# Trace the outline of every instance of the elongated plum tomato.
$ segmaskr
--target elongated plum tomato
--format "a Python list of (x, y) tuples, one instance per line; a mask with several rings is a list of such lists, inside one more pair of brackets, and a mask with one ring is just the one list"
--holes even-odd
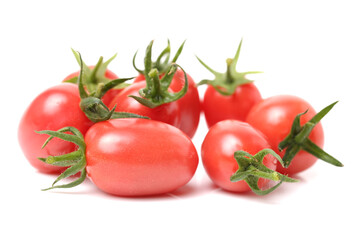
[[(225, 120), (217, 123), (210, 128), (202, 144), (201, 151), (202, 161), (207, 174), (216, 185), (226, 190), (234, 192), (245, 192), (251, 189), (245, 181), (231, 182), (230, 177), (239, 169), (237, 162), (234, 158), (234, 152), (241, 150), (245, 151), (253, 155), (266, 148), (270, 148), (270, 145), (261, 133), (247, 123), (235, 120)], [(271, 170), (276, 170), (276, 158), (268, 154), (263, 160), (263, 164)], [(258, 182), (259, 188), (263, 188), (268, 182), (268, 180), (260, 178)]]
[(191, 179), (195, 172), (198, 164), (198, 156), (195, 148), (190, 138), (178, 129), (170, 125), (157, 121), (142, 119), (114, 119), (108, 121), (100, 122), (92, 126), (85, 135), (87, 170), (88, 175), (97, 187), (106, 192), (114, 195), (129, 196), (151, 195), (171, 192), (184, 185)]
[[(179, 113), (181, 117), (178, 128), (184, 132), (191, 138), (193, 137), (198, 127), (201, 109), (201, 105), (197, 88), (197, 86), (194, 81), (189, 74), (187, 74), (188, 84), (188, 89), (185, 95), (177, 101), (179, 105)], [(184, 74), (179, 68), (175, 74), (172, 80), (170, 87), (173, 92), (177, 92), (181, 90), (185, 83)], [(144, 75), (140, 74), (134, 79), (134, 82), (146, 81)]]
[[(278, 148), (279, 143), (288, 135), (295, 117), (300, 114), (308, 110), (306, 114), (302, 115), (300, 121), (301, 125), (303, 125), (313, 117), (316, 113), (312, 106), (307, 102), (299, 97), (286, 95), (281, 95), (279, 96), (274, 96), (266, 99), (257, 104), (251, 109), (246, 121), (265, 135), (273, 150), (282, 157), (284, 156), (284, 151), (280, 152)], [(280, 163), (278, 163), (277, 170), (278, 172), (291, 175), (307, 169), (313, 165), (317, 160), (318, 158), (302, 150), (296, 154), (288, 168), (283, 168)], [(319, 122), (313, 129), (309, 136), (309, 139), (322, 149), (324, 142), (324, 135), (322, 126)]]
[(44, 173), (58, 173), (64, 170), (66, 168), (49, 165), (39, 160), (38, 157), (46, 157), (49, 155), (57, 156), (74, 151), (76, 147), (73, 143), (67, 142), (57, 139), (55, 139), (48, 144), (43, 150), (41, 148), (48, 136), (38, 134), (34, 131), (47, 130), (56, 130), (68, 126), (72, 126), (78, 129), (84, 134), (93, 123), (86, 117), (79, 107), (80, 99), (77, 86), (69, 83), (62, 83), (62, 84), (49, 88), (37, 96), (31, 103), (23, 115), (18, 128), (18, 137), (21, 148), (25, 156), (33, 167)]
[(236, 88), (234, 94), (227, 96), (223, 95), (216, 91), (213, 86), (208, 86), (205, 92), (204, 98), (202, 104), (202, 108), (204, 112), (206, 121), (209, 128), (210, 127), (220, 121), (228, 119), (233, 119), (241, 121), (245, 121), (248, 114), (250, 110), (254, 105), (262, 100), (261, 94), (257, 88), (253, 83), (248, 83), (246, 84), (240, 85)]
[(169, 103), (163, 104), (159, 106), (154, 108), (150, 108), (141, 104), (134, 99), (128, 96), (131, 95), (139, 96), (139, 90), (146, 87), (146, 81), (142, 81), (132, 84), (125, 88), (114, 98), (110, 104), (110, 108), (116, 105), (116, 111), (123, 112), (129, 112), (137, 114), (148, 117), (153, 120), (164, 122), (179, 128), (181, 119), (179, 112), (180, 106), (178, 101), (174, 101)]
[[(108, 90), (104, 96), (102, 98), (103, 103), (108, 106), (113, 99), (122, 89), (113, 88), (109, 90)], [(118, 79), (119, 77), (109, 69), (106, 69), (104, 76), (108, 79), (111, 80)], [(78, 77), (80, 72), (81, 71), (76, 71), (78, 72), (74, 72), (68, 75), (62, 82), (65, 82), (75, 77)], [(89, 66), (90, 69), (92, 69), (95, 67), (93, 66)]]

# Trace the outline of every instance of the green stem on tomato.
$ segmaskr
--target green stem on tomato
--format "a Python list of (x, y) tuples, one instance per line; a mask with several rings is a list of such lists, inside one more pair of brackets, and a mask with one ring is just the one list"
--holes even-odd
[[(153, 39), (150, 44), (148, 46), (146, 50), (146, 53), (144, 61), (144, 65), (145, 69), (143, 70), (139, 69), (136, 65), (135, 62), (138, 51), (134, 54), (133, 61), (133, 65), (136, 70), (141, 74), (145, 76), (148, 74), (151, 69), (156, 68), (158, 71), (160, 75), (161, 75), (165, 74), (173, 63), (175, 63), (182, 52), (186, 40), (181, 44), (172, 60), (170, 62), (170, 57), (171, 51), (170, 42), (168, 39), (166, 48), (163, 50), (157, 58), (155, 62), (153, 62), (151, 58), (152, 53)], [(164, 59), (163, 61), (161, 60)]]
[(104, 95), (108, 91), (116, 86), (125, 82), (134, 78), (128, 78), (116, 79), (108, 82), (104, 84), (99, 84), (97, 89), (93, 92), (87, 93), (83, 84), (84, 70), (85, 66), (82, 60), (80, 53), (78, 53), (81, 68), (78, 77), (78, 87), (80, 98), (81, 96), (80, 107), (81, 109), (89, 119), (93, 122), (98, 122), (125, 116), (129, 117), (140, 118), (148, 118), (146, 117), (135, 114), (129, 113), (116, 113), (115, 111), (116, 105), (111, 110), (103, 103), (101, 99)]
[(237, 62), (239, 58), (241, 46), (242, 44), (242, 39), (239, 44), (234, 58), (228, 58), (226, 61), (227, 65), (227, 69), (225, 73), (218, 72), (214, 70), (206, 64), (198, 57), (196, 57), (201, 64), (214, 75), (215, 78), (213, 80), (209, 80), (205, 79), (199, 82), (198, 86), (206, 84), (213, 86), (215, 90), (221, 94), (226, 96), (231, 95), (235, 92), (237, 87), (241, 85), (253, 82), (253, 81), (246, 78), (246, 75), (251, 74), (260, 73), (262, 72), (257, 71), (241, 72), (237, 72), (236, 68)]
[[(139, 90), (140, 97), (133, 95), (128, 96), (131, 97), (143, 105), (151, 108), (155, 108), (164, 104), (169, 103), (175, 101), (179, 99), (185, 95), (188, 89), (188, 80), (186, 72), (178, 65), (175, 63), (168, 63), (163, 66), (162, 73), (156, 68), (153, 67), (152, 56), (152, 51), (153, 41), (151, 41), (146, 50), (145, 60), (144, 58), (145, 70), (141, 72), (145, 75), (146, 87)], [(183, 71), (184, 75), (185, 82), (183, 88), (179, 91), (175, 93), (168, 91), (169, 87), (178, 68), (179, 68)], [(173, 60), (177, 60), (178, 57), (182, 50), (183, 44), (182, 44), (176, 55)], [(162, 54), (166, 54), (169, 48), (166, 48)], [(160, 75), (163, 75), (161, 79), (160, 80)]]
[[(251, 190), (255, 193), (259, 195), (264, 195), (269, 193), (273, 191), (280, 186), (282, 182), (297, 182), (298, 180), (289, 177), (272, 170), (268, 168), (263, 164), (263, 160), (265, 156), (269, 154), (273, 156), (283, 165), (284, 164), (280, 156), (270, 149), (263, 149), (253, 156), (249, 153), (241, 150), (234, 153), (234, 157), (238, 164), (239, 168), (230, 178), (230, 181), (235, 182), (244, 180), (249, 186)], [(279, 183), (269, 189), (263, 190), (259, 188), (258, 183), (260, 178), (268, 179), (274, 181), (279, 181)]]
[[(99, 84), (104, 84), (110, 81), (110, 79), (106, 77), (106, 73), (108, 65), (112, 62), (117, 55), (117, 54), (113, 55), (111, 58), (104, 62), (103, 61), (103, 57), (100, 57), (96, 65), (92, 69), (87, 66), (81, 58), (78, 52), (73, 49), (71, 49), (80, 67), (83, 67), (83, 75), (82, 80), (87, 89), (91, 92), (95, 91)], [(72, 83), (76, 84), (78, 81), (78, 76), (72, 78), (65, 81), (66, 82)], [(126, 84), (120, 84), (120, 85), (113, 87), (119, 89), (123, 88), (127, 86)]]
[[(82, 133), (74, 127), (66, 127), (55, 131), (46, 130), (42, 131), (38, 131), (37, 133), (42, 134), (46, 134), (50, 136), (45, 142), (42, 148), (43, 148), (55, 137), (67, 141), (74, 143), (78, 146), (78, 149), (73, 152), (58, 156), (49, 156), (46, 158), (40, 158), (38, 159), (44, 162), (56, 166), (64, 166), (68, 167), (64, 172), (59, 175), (53, 183), (51, 187), (44, 189), (44, 191), (56, 188), (67, 188), (76, 186), (82, 183), (86, 176), (86, 170), (85, 172), (86, 162), (85, 155), (86, 147)], [(64, 179), (74, 175), (79, 172), (81, 172), (81, 176), (73, 182), (67, 184), (59, 185), (55, 185), (60, 181)], [(65, 133), (69, 132), (73, 134)]]
[(301, 150), (303, 150), (313, 155), (322, 160), (335, 166), (341, 167), (344, 165), (335, 158), (327, 153), (315, 144), (308, 138), (310, 134), (313, 129), (319, 122), (334, 106), (339, 101), (336, 101), (323, 109), (319, 112), (310, 120), (305, 124), (301, 127), (300, 121), (300, 117), (305, 114), (309, 111), (307, 110), (303, 113), (297, 115), (294, 120), (289, 134), (284, 140), (279, 143), (278, 147), (280, 151), (285, 149), (285, 153), (283, 157), (284, 167), (288, 167), (291, 163), (295, 155)]

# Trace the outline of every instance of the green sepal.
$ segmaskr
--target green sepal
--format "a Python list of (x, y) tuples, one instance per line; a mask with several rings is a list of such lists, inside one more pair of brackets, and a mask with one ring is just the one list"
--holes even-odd
[(244, 84), (252, 83), (253, 81), (246, 78), (246, 75), (250, 74), (263, 73), (259, 71), (237, 72), (236, 68), (237, 62), (239, 58), (241, 46), (242, 44), (242, 39), (239, 44), (234, 58), (228, 58), (226, 61), (227, 65), (227, 69), (225, 73), (218, 72), (214, 70), (205, 63), (198, 57), (196, 57), (201, 64), (215, 76), (214, 80), (208, 80), (206, 79), (199, 82), (198, 86), (206, 84), (213, 86), (215, 90), (221, 94), (226, 96), (231, 95), (235, 92), (237, 87)]
[[(186, 72), (180, 66), (174, 63), (169, 66), (167, 71), (160, 80), (160, 74), (156, 68), (151, 69), (147, 75), (146, 79), (147, 85), (145, 88), (140, 90), (139, 93), (141, 97), (133, 95), (128, 95), (137, 101), (141, 104), (150, 108), (155, 108), (163, 104), (169, 103), (177, 100), (184, 96), (187, 92), (188, 88), (188, 80)], [(170, 85), (174, 75), (176, 72), (177, 68), (179, 68), (183, 71), (184, 75), (185, 82), (183, 88), (179, 91), (175, 93), (167, 91)]]
[(85, 88), (83, 82), (83, 77), (85, 73), (87, 68), (82, 59), (82, 58), (79, 52), (78, 55), (81, 68), (78, 77), (78, 86), (79, 94), (81, 98), (80, 104), (80, 108), (91, 121), (96, 123), (97, 122), (105, 121), (111, 119), (127, 117), (142, 118), (148, 118), (136, 114), (117, 112), (115, 111), (116, 107), (115, 105), (111, 110), (105, 105), (101, 99), (104, 95), (108, 91), (116, 86), (123, 84), (127, 81), (134, 78), (123, 78), (117, 79), (103, 83), (98, 84), (96, 90), (92, 92), (88, 93)]
[[(86, 169), (85, 171), (86, 164), (86, 160), (85, 155), (86, 147), (83, 136), (80, 131), (73, 127), (66, 127), (55, 131), (46, 130), (42, 131), (38, 131), (37, 133), (42, 134), (46, 134), (50, 136), (45, 142), (43, 146), (44, 147), (55, 137), (60, 139), (74, 143), (78, 146), (78, 149), (73, 152), (57, 156), (49, 156), (46, 158), (38, 158), (42, 161), (48, 164), (56, 166), (61, 166), (68, 167), (64, 172), (59, 175), (53, 183), (51, 187), (42, 190), (44, 191), (56, 188), (68, 188), (76, 186), (80, 184), (85, 180), (86, 176)], [(60, 181), (74, 175), (79, 172), (81, 172), (81, 176), (77, 179), (67, 184), (59, 185), (55, 185)], [(69, 131), (71, 133), (65, 133)]]
[(135, 118), (150, 119), (149, 117), (136, 114), (127, 112), (113, 112), (112, 117), (111, 115), (111, 119), (128, 118)]
[[(283, 162), (279, 155), (270, 149), (263, 149), (253, 156), (249, 153), (241, 150), (234, 153), (234, 157), (238, 164), (239, 168), (230, 178), (230, 182), (244, 181), (248, 184), (251, 190), (255, 193), (259, 195), (264, 195), (269, 193), (275, 190), (283, 182), (297, 182), (298, 180), (289, 177), (268, 168), (263, 164), (263, 160), (266, 155), (270, 154), (276, 158), (279, 162)], [(279, 183), (272, 187), (265, 190), (260, 189), (257, 183), (260, 178), (268, 179), (274, 181), (279, 181)]]
[(61, 188), (71, 188), (79, 185), (84, 182), (84, 181), (86, 178), (86, 171), (84, 168), (81, 172), (81, 176), (77, 179), (67, 184), (57, 185), (51, 185), (53, 186), (45, 189), (42, 189), (42, 191), (47, 191), (52, 189)]
[(297, 115), (294, 120), (289, 134), (284, 140), (279, 143), (278, 147), (280, 151), (285, 149), (285, 153), (283, 157), (284, 167), (288, 167), (291, 163), (292, 160), (299, 151), (303, 150), (313, 155), (322, 160), (335, 166), (341, 167), (344, 165), (335, 158), (327, 153), (315, 144), (308, 138), (310, 134), (313, 129), (320, 121), (334, 106), (338, 101), (336, 101), (323, 109), (319, 112), (310, 120), (305, 124), (301, 127), (300, 120), (301, 116), (307, 113), (308, 109), (304, 112)]
[[(114, 60), (117, 55), (118, 54), (114, 54), (111, 58), (104, 62), (102, 57), (100, 57), (97, 63), (94, 67), (93, 69), (89, 68), (83, 61), (79, 53), (73, 49), (71, 49), (80, 67), (83, 67), (83, 78), (82, 80), (85, 86), (87, 87), (88, 91), (92, 92), (96, 90), (97, 89), (99, 84), (105, 84), (111, 80), (106, 77), (105, 74), (109, 64)], [(76, 84), (78, 79), (77, 76), (66, 81), (67, 82), (74, 83)], [(114, 86), (114, 88), (123, 88), (126, 86), (124, 85), (116, 85), (118, 86)]]
[(46, 163), (56, 166), (67, 167), (71, 166), (75, 164), (79, 161), (82, 156), (82, 151), (80, 150), (78, 150), (73, 152), (59, 156), (49, 156), (46, 158), (37, 158), (40, 160)]
[(163, 74), (166, 73), (169, 68), (172, 64), (176, 62), (182, 51), (186, 40), (181, 44), (172, 60), (170, 62), (171, 49), (169, 40), (167, 41), (167, 45), (157, 58), (155, 62), (153, 62), (151, 58), (152, 56), (152, 49), (153, 43), (153, 39), (147, 47), (144, 62), (144, 70), (139, 69), (136, 65), (135, 61), (138, 51), (134, 54), (133, 61), (133, 65), (136, 71), (145, 76), (149, 73), (150, 70), (155, 68), (158, 70), (159, 74)]

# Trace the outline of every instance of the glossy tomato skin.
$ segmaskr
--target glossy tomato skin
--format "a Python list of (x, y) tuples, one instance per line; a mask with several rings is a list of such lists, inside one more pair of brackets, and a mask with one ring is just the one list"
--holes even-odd
[(213, 86), (208, 86), (205, 92), (204, 97), (202, 104), (202, 108), (204, 113), (207, 124), (209, 128), (218, 122), (224, 120), (228, 119), (232, 119), (241, 121), (245, 121), (248, 114), (250, 110), (254, 105), (262, 100), (261, 94), (257, 88), (253, 83), (249, 83), (238, 86), (233, 94), (229, 96), (225, 96), (216, 91)]
[[(110, 103), (113, 99), (122, 89), (110, 89), (102, 98), (103, 103), (107, 106), (109, 106)], [(106, 69), (104, 76), (110, 80), (118, 79), (119, 77), (109, 69)], [(68, 80), (79, 76), (80, 71), (76, 71), (78, 72), (74, 72), (68, 75), (62, 82), (66, 82)], [(92, 69), (95, 67), (93, 66), (89, 66), (90, 69)]]
[[(241, 150), (246, 151), (253, 155), (266, 148), (270, 148), (270, 145), (261, 133), (247, 123), (236, 120), (225, 120), (217, 123), (210, 128), (202, 144), (201, 153), (203, 165), (209, 177), (215, 184), (223, 189), (234, 192), (245, 192), (251, 190), (245, 181), (233, 182), (230, 181), (230, 176), (238, 170), (238, 165), (234, 157), (234, 152)], [(276, 158), (268, 154), (263, 160), (263, 164), (272, 170), (276, 170)], [(258, 185), (261, 189), (268, 181), (264, 179), (259, 179)]]
[(28, 107), (21, 119), (18, 130), (18, 139), (22, 150), (25, 156), (33, 167), (44, 173), (59, 173), (66, 168), (54, 166), (44, 163), (37, 158), (40, 157), (46, 157), (50, 155), (55, 156), (71, 152), (77, 149), (73, 143), (63, 141), (55, 138), (47, 144), (46, 148), (40, 149), (48, 137), (37, 133), (34, 131), (47, 130), (58, 130), (63, 127), (70, 126), (77, 128), (84, 134), (93, 123), (86, 117), (79, 107), (80, 99), (77, 86), (69, 83), (63, 83), (46, 90), (37, 96)]
[[(301, 116), (300, 122), (302, 126), (313, 117), (316, 113), (312, 106), (307, 102), (299, 97), (286, 95), (281, 95), (268, 98), (262, 101), (251, 109), (246, 121), (264, 134), (271, 145), (273, 150), (279, 154), (282, 158), (284, 156), (284, 152), (279, 152), (278, 147), (279, 143), (289, 134), (293, 122), (297, 114), (303, 113), (308, 109), (307, 113)], [(317, 158), (310, 154), (302, 150), (294, 157), (288, 168), (283, 168), (278, 162), (277, 170), (278, 172), (291, 175), (305, 170), (311, 167), (317, 160)], [(324, 135), (322, 126), (319, 122), (311, 132), (309, 139), (322, 148), (324, 143)]]
[(113, 108), (113, 106), (116, 106), (116, 111), (123, 112), (129, 112), (137, 114), (148, 117), (153, 120), (164, 122), (179, 128), (180, 124), (179, 103), (176, 101), (170, 103), (164, 104), (155, 108), (150, 108), (141, 104), (134, 99), (128, 96), (131, 95), (139, 96), (139, 90), (146, 87), (146, 81), (142, 81), (140, 82), (134, 83), (127, 87), (120, 93), (114, 98), (110, 104), (110, 108)]
[(143, 196), (167, 193), (175, 190), (189, 182), (196, 170), (198, 163), (198, 156), (196, 150), (189, 137), (177, 128), (161, 122), (144, 119), (116, 119), (98, 123), (91, 127), (85, 136), (87, 165), (86, 169), (89, 176), (96, 186), (105, 192), (115, 195), (126, 196)]
[[(191, 138), (193, 137), (198, 127), (200, 116), (201, 109), (201, 105), (198, 91), (197, 86), (195, 82), (188, 73), (187, 75), (188, 83), (188, 88), (187, 92), (181, 99), (177, 100), (179, 107), (179, 112), (181, 119), (178, 127), (184, 132)], [(184, 73), (182, 70), (178, 69), (175, 74), (170, 86), (173, 92), (177, 92), (181, 90), (184, 85), (185, 81), (184, 77)], [(133, 81), (136, 82), (144, 81), (145, 79), (144, 75), (141, 74)]]

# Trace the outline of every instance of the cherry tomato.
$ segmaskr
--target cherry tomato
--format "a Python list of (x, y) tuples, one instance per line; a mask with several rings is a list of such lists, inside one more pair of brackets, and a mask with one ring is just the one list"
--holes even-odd
[[(193, 137), (197, 129), (199, 122), (201, 107), (198, 90), (197, 91), (197, 86), (192, 78), (187, 73), (188, 84), (188, 88), (187, 92), (181, 99), (177, 100), (179, 106), (179, 110), (180, 120), (178, 128), (184, 132), (191, 138)], [(177, 92), (181, 90), (184, 85), (185, 80), (184, 78), (184, 74), (179, 68), (175, 74), (172, 80), (170, 87), (173, 92)], [(134, 82), (146, 81), (144, 75), (140, 74), (135, 78)]]
[[(243, 192), (248, 191), (251, 189), (245, 181), (233, 182), (230, 181), (230, 177), (237, 171), (239, 167), (234, 157), (234, 152), (241, 150), (245, 151), (253, 155), (266, 148), (270, 148), (270, 145), (261, 133), (247, 123), (235, 120), (225, 120), (217, 123), (210, 128), (202, 144), (201, 151), (202, 161), (207, 174), (216, 185), (226, 190), (236, 192)], [(268, 154), (263, 160), (263, 164), (271, 170), (276, 170), (276, 158)], [(260, 178), (258, 182), (258, 187), (263, 188), (269, 180)]]
[[(302, 115), (300, 121), (301, 125), (303, 125), (313, 117), (316, 113), (312, 106), (304, 100), (295, 96), (281, 95), (268, 98), (255, 105), (250, 111), (246, 121), (265, 135), (273, 150), (282, 157), (284, 156), (284, 151), (280, 152), (278, 148), (279, 143), (288, 135), (295, 117), (300, 114), (308, 110), (306, 114)], [(317, 160), (318, 158), (302, 150), (293, 158), (288, 168), (283, 168), (278, 162), (277, 171), (284, 174), (294, 174), (310, 168)], [(324, 142), (324, 136), (322, 126), (319, 122), (313, 129), (309, 136), (309, 139), (322, 149)]]
[(80, 99), (77, 86), (69, 83), (64, 83), (48, 89), (37, 96), (32, 102), (23, 115), (19, 125), (18, 134), (19, 143), (24, 154), (32, 166), (33, 166), (41, 172), (48, 173), (57, 173), (64, 170), (66, 168), (49, 165), (39, 160), (38, 157), (46, 157), (49, 155), (60, 155), (74, 151), (76, 147), (73, 143), (67, 142), (57, 139), (48, 144), (43, 150), (41, 148), (47, 137), (36, 133), (35, 131), (46, 130), (57, 130), (60, 128), (67, 126), (72, 126), (78, 129), (84, 134), (93, 123), (86, 117), (79, 107)]
[(218, 122), (223, 120), (230, 119), (245, 121), (246, 117), (250, 110), (254, 105), (262, 100), (261, 94), (257, 88), (253, 83), (249, 83), (240, 85), (236, 88), (234, 93), (231, 95), (223, 95), (216, 91), (214, 87), (209, 85), (206, 90), (202, 104), (202, 109), (203, 109), (206, 121), (209, 128)]
[(139, 90), (145, 88), (146, 84), (145, 80), (133, 84), (123, 89), (124, 90), (114, 98), (110, 104), (110, 108), (113, 108), (113, 106), (116, 106), (116, 111), (121, 112), (129, 112), (137, 114), (148, 117), (154, 120), (164, 122), (174, 126), (179, 127), (180, 125), (180, 116), (179, 112), (180, 106), (177, 100), (169, 103), (163, 104), (155, 108), (150, 108), (141, 104), (134, 99), (128, 96), (131, 95), (139, 96)]
[[(103, 103), (107, 106), (109, 106), (110, 102), (112, 101), (114, 97), (122, 91), (122, 89), (114, 88), (109, 90), (108, 90), (104, 96), (102, 98)], [(106, 69), (104, 76), (106, 78), (110, 80), (118, 79), (119, 77), (109, 69)], [(65, 82), (69, 80), (79, 76), (79, 72), (81, 71), (76, 71), (78, 72), (74, 72), (68, 75), (62, 82)], [(90, 69), (92, 69), (95, 67), (93, 66), (89, 66)]]
[(87, 163), (86, 170), (93, 183), (102, 190), (110, 194), (126, 196), (153, 195), (165, 193), (173, 191), (189, 182), (196, 170), (198, 163), (198, 156), (195, 148), (190, 138), (177, 128), (157, 121), (142, 119), (115, 119), (107, 121), (100, 122), (92, 126), (85, 135), (86, 153), (86, 159)]

